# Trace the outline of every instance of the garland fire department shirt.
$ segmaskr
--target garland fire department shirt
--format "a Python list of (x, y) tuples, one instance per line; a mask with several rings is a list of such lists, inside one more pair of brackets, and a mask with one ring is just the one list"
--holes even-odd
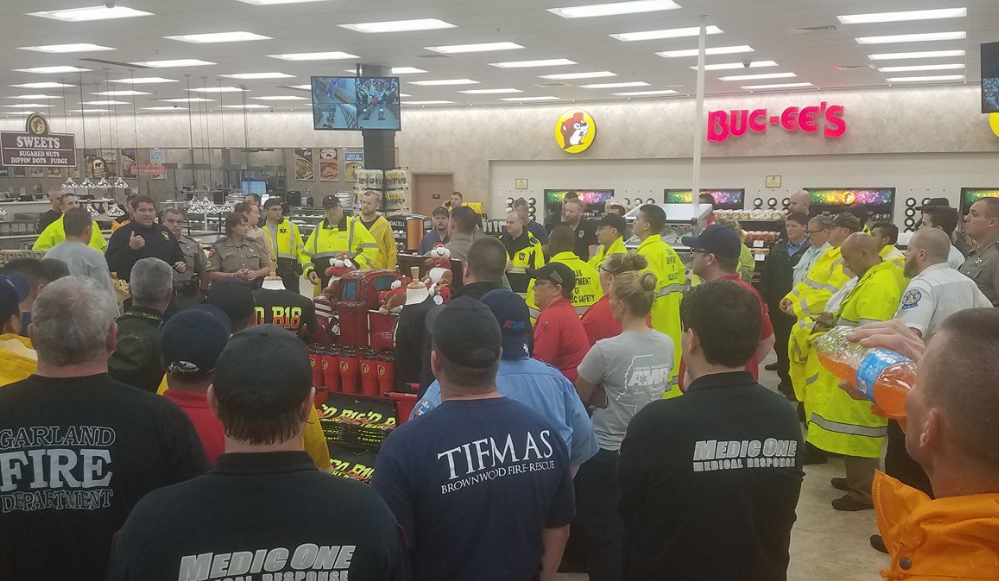
[(748, 371), (707, 375), (692, 382), (685, 396), (649, 403), (633, 418), (621, 447), (618, 468), (620, 513), (626, 526), (623, 553), (625, 580), (677, 579), (687, 581), (778, 581), (786, 579), (790, 535), (803, 476), (803, 439), (794, 408), (781, 396), (756, 383)]
[(214, 468), (204, 476), (148, 494), (135, 509), (115, 541), (107, 580), (112, 581), (282, 581), (289, 580), (360, 581), (403, 581), (409, 578), (404, 547), (398, 526), (382, 499), (365, 485), (319, 472), (306, 452), (236, 453), (220, 455)]
[(151, 491), (204, 473), (208, 465), (198, 436), (186, 414), (167, 399), (130, 387), (103, 374), (86, 377), (48, 378), (35, 375), (0, 389), (0, 578), (4, 581), (55, 580), (102, 580), (113, 538), (138, 500)]
[(538, 573), (543, 555), (542, 530), (567, 526), (574, 516), (574, 495), (566, 447), (556, 429), (530, 408), (510, 399), (501, 397), (475, 400), (449, 400), (424, 415), (400, 426), (387, 438), (378, 455), (372, 485), (384, 497), (404, 529), (411, 552), (414, 580), (429, 581), (488, 579), (516, 581), (528, 581)]

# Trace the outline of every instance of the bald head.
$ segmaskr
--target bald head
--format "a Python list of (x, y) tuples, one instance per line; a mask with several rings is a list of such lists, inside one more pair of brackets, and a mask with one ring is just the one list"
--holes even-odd
[(946, 262), (949, 256), (951, 245), (950, 237), (942, 230), (933, 228), (920, 230), (914, 234), (909, 243), (908, 248), (912, 249), (925, 251), (927, 260), (932, 264)]
[(789, 197), (788, 211), (792, 213), (800, 213), (809, 214), (811, 199), (811, 197), (809, 193), (802, 190), (794, 193)]
[(882, 261), (879, 255), (879, 245), (873, 237), (865, 233), (855, 233), (848, 236), (841, 246), (844, 265), (858, 277), (863, 277), (866, 272)]

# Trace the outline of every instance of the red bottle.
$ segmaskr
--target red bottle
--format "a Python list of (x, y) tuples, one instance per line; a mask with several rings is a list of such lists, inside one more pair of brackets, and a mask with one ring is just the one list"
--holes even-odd
[(341, 384), (343, 393), (357, 393), (359, 385), (360, 362), (356, 351), (352, 349), (343, 349), (339, 359), (339, 364)]
[(381, 355), (377, 363), (377, 373), (379, 389), (379, 394), (383, 397), (394, 389), (394, 357), (389, 352)]
[(360, 360), (361, 390), (364, 395), (373, 396), (377, 396), (379, 387), (377, 372), (377, 363), (375, 351), (366, 350)]
[(322, 360), (324, 380), (324, 384), (329, 392), (337, 392), (341, 390), (340, 382), (339, 353), (337, 349), (331, 347), (323, 353)]

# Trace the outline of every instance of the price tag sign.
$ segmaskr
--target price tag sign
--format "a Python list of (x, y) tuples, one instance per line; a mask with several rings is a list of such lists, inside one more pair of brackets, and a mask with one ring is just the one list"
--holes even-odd
[(764, 248), (764, 241), (760, 240), (754, 240), (753, 243), (753, 248)]

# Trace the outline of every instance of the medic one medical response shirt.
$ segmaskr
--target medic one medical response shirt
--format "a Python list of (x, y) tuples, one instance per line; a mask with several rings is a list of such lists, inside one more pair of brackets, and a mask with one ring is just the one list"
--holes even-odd
[(556, 429), (527, 406), (504, 397), (487, 399), (446, 401), (426, 414), (400, 426), (386, 440), (377, 458), (373, 486), (382, 495), (404, 529), (409, 546), (414, 579), (421, 581), (484, 579), (528, 581), (538, 573), (543, 555), (542, 532), (544, 528), (558, 528), (569, 524), (574, 516), (574, 495), (566, 448)]

